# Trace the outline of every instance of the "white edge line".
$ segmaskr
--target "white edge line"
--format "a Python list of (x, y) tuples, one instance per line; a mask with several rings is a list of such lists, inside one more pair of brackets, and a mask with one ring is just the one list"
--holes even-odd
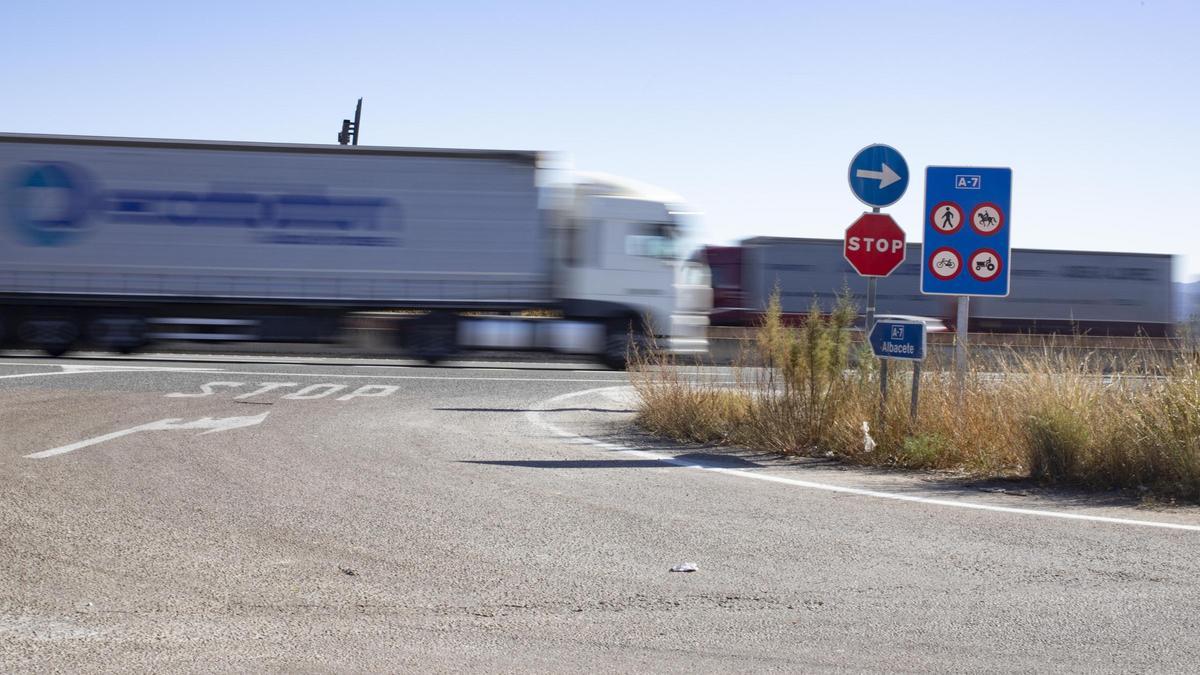
[(351, 374), (248, 371), (224, 368), (132, 367), (118, 367), (109, 368), (73, 367), (60, 371), (0, 375), (0, 379), (40, 377), (75, 374), (120, 374), (145, 373), (207, 374), (271, 376), (324, 378), (329, 379), (433, 380), (466, 381), (530, 382), (593, 383), (626, 383), (626, 379), (600, 378), (537, 378), (453, 376), (383, 375)]
[(626, 383), (627, 379), (575, 378), (537, 378), (453, 376), (449, 377), (435, 376), (401, 375), (383, 375), (320, 373), (274, 372), (243, 371), (232, 369), (226, 369), (219, 371), (228, 376), (245, 375), (300, 377), (319, 377), (333, 380), (342, 379), (438, 380), (457, 381), (537, 382), (592, 383), (602, 382), (619, 382)]
[(563, 394), (542, 401), (526, 412), (526, 417), (533, 425), (574, 444), (587, 444), (614, 452), (619, 452), (644, 459), (651, 459), (675, 466), (698, 469), (733, 476), (817, 490), (930, 505), (1010, 514), (1102, 523), (1200, 532), (1200, 525), (1194, 525), (1090, 515), (1061, 511), (998, 506), (973, 502), (924, 497), (857, 488), (797, 479), (739, 469), (706, 466), (649, 450), (627, 447), (601, 441), (567, 431), (541, 418), (542, 410), (567, 399), (613, 390), (630, 388), (618, 386), (596, 388)]

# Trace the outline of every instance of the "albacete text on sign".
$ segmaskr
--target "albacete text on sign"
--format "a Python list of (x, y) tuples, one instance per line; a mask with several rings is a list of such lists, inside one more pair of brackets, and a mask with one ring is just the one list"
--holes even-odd
[(914, 355), (916, 351), (915, 345), (909, 344), (895, 344), (887, 342), (883, 342), (880, 348), (881, 351), (894, 354), (910, 355)]

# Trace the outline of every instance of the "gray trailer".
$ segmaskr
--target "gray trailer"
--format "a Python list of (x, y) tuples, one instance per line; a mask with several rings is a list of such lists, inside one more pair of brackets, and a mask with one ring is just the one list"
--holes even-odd
[[(426, 312), (420, 321), (406, 322), (406, 331), (429, 358), (450, 355), (469, 332), (469, 347), (488, 348), (485, 329), (460, 330), (463, 312), (505, 314), (534, 309), (558, 314), (583, 326), (502, 329), (504, 346), (601, 353), (643, 315), (655, 316), (648, 326), (664, 339), (678, 338), (676, 314), (698, 313), (676, 302), (675, 261), (659, 259), (641, 266), (658, 273), (642, 280), (660, 297), (654, 307), (609, 288), (582, 288), (561, 259), (564, 241), (605, 242), (603, 228), (641, 233), (650, 222), (655, 236), (673, 241), (680, 236), (671, 205), (642, 198), (643, 213), (608, 218), (584, 234), (589, 224), (569, 214), (581, 208), (604, 216), (604, 200), (613, 201), (612, 189), (587, 183), (574, 186), (560, 216), (544, 207), (536, 152), (309, 145), (0, 134), (0, 338), (60, 353), (83, 340), (125, 351), (156, 339), (333, 340), (346, 312), (388, 308)], [(530, 344), (515, 343), (513, 335), (535, 335)]]
[[(1087, 332), (1104, 335), (1170, 335), (1175, 320), (1172, 309), (1172, 256), (1159, 254), (1013, 249), (1011, 291), (1007, 298), (972, 298), (970, 306), (970, 330), (1001, 332)], [(857, 275), (843, 257), (841, 240), (823, 239), (758, 237), (742, 241), (743, 308), (748, 319), (764, 308), (774, 286), (779, 285), (784, 313), (805, 313), (815, 297), (827, 309), (844, 287), (851, 291), (861, 308), (865, 304), (866, 279)], [(956, 311), (954, 297), (923, 295), (919, 289), (921, 244), (908, 244), (905, 262), (891, 275), (878, 281), (877, 309), (878, 313), (935, 317), (951, 322)]]

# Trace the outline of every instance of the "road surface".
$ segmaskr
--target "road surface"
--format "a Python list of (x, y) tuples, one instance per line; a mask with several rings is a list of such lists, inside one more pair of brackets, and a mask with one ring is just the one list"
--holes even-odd
[[(736, 452), (655, 444), (632, 430), (632, 394), (625, 375), (570, 363), (461, 363), (439, 368), (379, 359), (301, 356), (149, 354), (131, 358), (0, 357), (0, 671), (184, 670), (589, 671), (1196, 671), (1200, 664), (1200, 515), (1195, 509), (1149, 509), (1106, 497), (999, 488)], [(692, 562), (696, 572), (669, 571)]]

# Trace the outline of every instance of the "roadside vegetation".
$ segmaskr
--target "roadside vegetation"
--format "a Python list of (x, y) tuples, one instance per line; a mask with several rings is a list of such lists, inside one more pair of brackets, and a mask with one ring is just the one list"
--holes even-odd
[(881, 400), (878, 362), (865, 344), (851, 338), (856, 309), (848, 295), (828, 314), (815, 305), (801, 327), (784, 326), (777, 295), (771, 302), (753, 343), (730, 374), (690, 368), (656, 352), (635, 355), (631, 375), (641, 399), (637, 420), (647, 431), (681, 441), (736, 445), (793, 455), (833, 457), (852, 464), (952, 471), (975, 478), (1030, 478), (1046, 484), (1068, 484), (1096, 489), (1122, 489), (1155, 499), (1200, 502), (1200, 356), (1181, 341), (1170, 351), (1149, 348), (1116, 352), (1087, 348), (1082, 340), (1048, 338), (1036, 347), (991, 347), (974, 350), (960, 397), (950, 349), (934, 349), (922, 368), (919, 408), (910, 420), (910, 387), (913, 370), (906, 362), (891, 361), (887, 401)]

